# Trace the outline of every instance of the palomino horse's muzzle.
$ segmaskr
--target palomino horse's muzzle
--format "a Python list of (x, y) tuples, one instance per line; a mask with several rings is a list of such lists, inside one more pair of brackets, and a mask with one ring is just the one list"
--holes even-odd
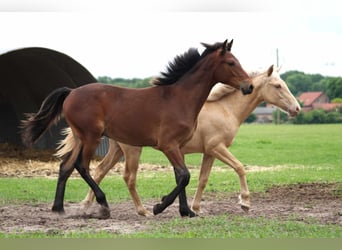
[(243, 95), (247, 95), (252, 93), (254, 88), (253, 84), (249, 83), (246, 83), (240, 86), (242, 87), (240, 88), (243, 94)]

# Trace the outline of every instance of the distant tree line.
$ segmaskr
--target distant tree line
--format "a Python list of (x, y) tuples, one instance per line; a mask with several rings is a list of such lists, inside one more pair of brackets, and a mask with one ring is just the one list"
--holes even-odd
[[(287, 84), (293, 95), (297, 97), (303, 92), (318, 91), (324, 92), (333, 103), (342, 103), (342, 77), (328, 77), (317, 74), (309, 74), (299, 71), (288, 71), (280, 75), (281, 77)], [(297, 117), (290, 119), (288, 117), (285, 113), (280, 112), (280, 123), (287, 123), (301, 124), (314, 123), (342, 123), (342, 109), (340, 108), (334, 111), (314, 110), (305, 113), (301, 112)], [(150, 86), (151, 77), (143, 78), (134, 78), (130, 79), (122, 78), (113, 78), (106, 76), (98, 76), (98, 81), (102, 83), (115, 85), (132, 88), (140, 88)], [(251, 114), (251, 116), (247, 118), (246, 122), (254, 122), (256, 118), (255, 114)], [(277, 114), (273, 113), (274, 121), (277, 121)], [(259, 106), (265, 106), (264, 102)]]
[(281, 78), (286, 82), (289, 88), (293, 95), (298, 97), (301, 93), (305, 92), (318, 91), (323, 91), (330, 99), (333, 103), (335, 98), (342, 98), (342, 77), (326, 77), (319, 74), (306, 74), (300, 71), (289, 71), (281, 74)]
[(99, 76), (97, 80), (102, 83), (109, 84), (126, 87), (131, 88), (141, 88), (145, 87), (150, 86), (150, 82), (152, 79), (152, 77), (146, 78), (134, 78), (130, 79), (120, 78), (113, 78), (106, 76)]
[[(329, 97), (332, 102), (342, 102), (342, 77), (326, 77), (319, 74), (307, 74), (303, 72), (299, 71), (288, 71), (282, 74), (281, 73), (281, 78), (287, 83), (289, 88), (293, 95), (298, 97), (301, 93), (305, 92), (314, 91), (322, 91)], [(108, 76), (101, 76), (97, 78), (99, 82), (133, 88), (138, 88), (150, 86), (150, 82), (152, 79), (152, 77), (142, 78), (134, 78), (130, 79), (122, 78), (112, 78)]]

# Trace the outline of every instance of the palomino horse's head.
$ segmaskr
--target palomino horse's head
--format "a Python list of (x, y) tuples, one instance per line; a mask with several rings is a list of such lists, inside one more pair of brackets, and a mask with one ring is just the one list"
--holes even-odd
[(237, 89), (241, 89), (243, 95), (252, 93), (254, 86), (252, 85), (252, 81), (248, 75), (241, 66), (239, 62), (235, 56), (230, 52), (233, 43), (232, 39), (228, 44), (226, 39), (223, 43), (217, 43), (213, 45), (209, 45), (204, 43), (201, 44), (206, 47), (206, 51), (210, 52), (210, 50), (216, 50), (213, 56), (216, 56), (216, 62), (215, 62), (217, 66), (214, 75), (216, 81), (224, 84), (228, 84), (233, 87)]
[(261, 88), (260, 92), (264, 101), (273, 104), (277, 106), (286, 112), (290, 114), (290, 116), (295, 116), (299, 113), (300, 109), (300, 105), (296, 99), (292, 94), (289, 89), (287, 85), (280, 77), (279, 72), (280, 68), (274, 70), (273, 64), (269, 69), (257, 77), (263, 77), (262, 85), (260, 85)]

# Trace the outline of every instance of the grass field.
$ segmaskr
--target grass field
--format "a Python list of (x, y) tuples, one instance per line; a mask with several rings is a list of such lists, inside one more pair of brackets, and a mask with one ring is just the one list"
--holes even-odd
[[(341, 155), (342, 131), (342, 125), (283, 125), (279, 126), (271, 125), (242, 125), (231, 151), (239, 160), (245, 164), (247, 169), (251, 166), (260, 166), (269, 167), (273, 171), (249, 172), (247, 177), (249, 186), (251, 192), (263, 192), (271, 186), (298, 183), (327, 182), (340, 183), (339, 195), (342, 195), (342, 159)], [(227, 225), (227, 219), (219, 216), (190, 220), (177, 218), (161, 225), (156, 220), (154, 229), (127, 235), (114, 235), (118, 237), (157, 238), (184, 237), (205, 237), (262, 238), (303, 238), (342, 238), (342, 228), (337, 225), (321, 225), (315, 221), (309, 224), (291, 221), (287, 222), (280, 222), (263, 218), (255, 219), (240, 217), (229, 218), (229, 222)], [(56, 184), (56, 179), (38, 178), (2, 178), (0, 184), (0, 206), (11, 204), (52, 202)], [(143, 199), (160, 198), (171, 190), (174, 186), (174, 177), (172, 171), (154, 172), (145, 171), (138, 174), (137, 187), (139, 193)], [(234, 172), (218, 161), (214, 164), (223, 170), (213, 171), (205, 192), (239, 192), (238, 178)], [(107, 196), (108, 200), (112, 203), (130, 200), (129, 194), (121, 176), (109, 176), (100, 184)], [(84, 181), (79, 179), (70, 179), (67, 185), (66, 201), (78, 202), (84, 198), (88, 188)], [(163, 155), (153, 149), (145, 148), (143, 152), (141, 162), (170, 166)], [(105, 238), (114, 236), (105, 232), (86, 234), (74, 232), (58, 237), (94, 237)], [(192, 178), (187, 190), (191, 197), (194, 193), (196, 188), (199, 167), (191, 167)], [(194, 154), (186, 156), (186, 161), (189, 166), (200, 166), (201, 156)], [(20, 236), (0, 233), (0, 237), (47, 237), (46, 235), (37, 233)]]
[[(282, 165), (328, 166), (342, 166), (342, 159), (340, 151), (338, 150), (341, 146), (342, 140), (342, 125), (338, 124), (334, 125), (242, 125), (236, 138), (234, 144), (230, 147), (230, 151), (243, 163), (249, 165), (267, 166)], [(148, 148), (144, 148), (141, 162), (145, 162), (169, 165), (163, 154), (152, 149)], [(186, 163), (190, 165), (200, 166), (201, 158), (201, 154), (192, 154), (186, 156)], [(221, 166), (224, 164), (216, 160), (215, 165)]]

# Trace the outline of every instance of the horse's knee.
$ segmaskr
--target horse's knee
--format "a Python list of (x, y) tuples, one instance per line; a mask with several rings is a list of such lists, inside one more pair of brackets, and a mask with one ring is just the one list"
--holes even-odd
[(187, 186), (190, 180), (190, 173), (188, 169), (186, 168), (175, 168), (175, 172), (176, 176), (177, 184), (183, 186)]
[(242, 166), (238, 166), (234, 168), (235, 172), (241, 177), (245, 176), (246, 175), (246, 171), (244, 167), (241, 165)]
[(129, 189), (130, 189), (134, 188), (136, 183), (136, 179), (133, 175), (129, 173), (125, 173), (123, 177), (126, 184)]
[(204, 189), (205, 188), (207, 183), (209, 179), (208, 177), (204, 177), (206, 178), (201, 178), (199, 179), (198, 188)]

